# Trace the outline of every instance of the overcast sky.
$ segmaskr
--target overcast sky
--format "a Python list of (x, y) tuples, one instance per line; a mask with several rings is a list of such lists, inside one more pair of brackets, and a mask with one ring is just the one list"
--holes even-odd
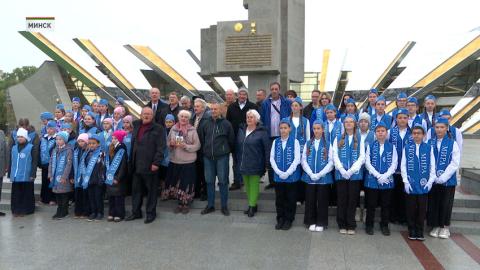
[[(54, 16), (56, 20), (55, 31), (45, 35), (107, 86), (114, 85), (95, 69), (93, 61), (71, 40), (76, 37), (91, 39), (137, 88), (148, 88), (148, 84), (138, 69), (147, 67), (123, 48), (123, 44), (138, 44), (150, 46), (199, 89), (210, 89), (196, 74), (200, 69), (184, 51), (191, 48), (199, 57), (200, 47), (200, 29), (220, 21), (246, 20), (249, 14), (243, 7), (241, 0), (186, 0), (164, 1), (145, 0), (127, 1), (100, 0), (66, 1), (62, 0), (17, 1), (2, 1), (0, 21), (0, 70), (9, 71), (15, 67), (26, 65), (39, 65), (49, 58), (16, 31), (25, 30), (25, 16)], [(407, 41), (412, 40), (418, 43), (404, 62), (407, 68), (391, 87), (408, 87), (480, 33), (471, 29), (480, 27), (480, 1), (476, 0), (403, 0), (393, 1), (353, 0), (333, 1), (306, 0), (305, 71), (321, 71), (322, 50), (331, 49), (332, 53), (327, 80), (327, 89), (334, 89), (340, 67), (353, 71), (347, 89), (368, 89)], [(226, 87), (234, 85), (230, 80), (222, 80)]]

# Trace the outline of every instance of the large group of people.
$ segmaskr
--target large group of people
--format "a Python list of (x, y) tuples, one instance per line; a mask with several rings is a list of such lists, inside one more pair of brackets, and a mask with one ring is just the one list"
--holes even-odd
[[(309, 231), (320, 232), (328, 228), (328, 209), (336, 204), (336, 221), (341, 234), (354, 235), (357, 226), (355, 217), (362, 189), (366, 209), (365, 230), (368, 235), (374, 234), (375, 209), (380, 206), (380, 230), (383, 235), (390, 235), (389, 222), (407, 224), (410, 240), (424, 240), (424, 224), (426, 219), (432, 237), (448, 238), (450, 222), (463, 141), (461, 132), (449, 124), (451, 115), (448, 109), (437, 110), (435, 97), (430, 95), (425, 98), (422, 106), (416, 98), (399, 93), (395, 101), (396, 107), (390, 114), (385, 111), (387, 100), (374, 89), (370, 90), (366, 107), (359, 109), (352, 95), (345, 94), (339, 107), (334, 106), (328, 93), (312, 90), (310, 103), (305, 106), (301, 98), (292, 89), (282, 94), (281, 84), (275, 82), (270, 85), (269, 96), (263, 88), (256, 92), (256, 103), (250, 101), (247, 89), (227, 90), (224, 104), (208, 104), (199, 97), (190, 98), (174, 92), (168, 94), (168, 103), (160, 99), (160, 92), (156, 87), (150, 90), (150, 101), (142, 110), (138, 121), (129, 115), (122, 98), (118, 98), (111, 115), (107, 100), (102, 99), (82, 107), (79, 98), (73, 97), (71, 111), (59, 103), (53, 111), (40, 114), (41, 130), (37, 133), (27, 119), (20, 119), (17, 128), (7, 137), (0, 131), (0, 173), (7, 172), (12, 183), (11, 210), (14, 216), (30, 215), (35, 211), (34, 184), (38, 166), (41, 170), (41, 185), (40, 204), (58, 205), (53, 220), (64, 219), (69, 213), (69, 204), (74, 201), (74, 217), (91, 220), (104, 220), (104, 200), (108, 199), (107, 221), (119, 222), (143, 218), (142, 205), (146, 197), (145, 223), (152, 223), (156, 217), (157, 200), (176, 200), (175, 213), (187, 214), (194, 198), (207, 202), (200, 214), (205, 215), (215, 211), (216, 185), (219, 189), (221, 214), (229, 216), (228, 191), (245, 188), (248, 203), (244, 214), (251, 218), (257, 214), (261, 179), (266, 173), (268, 182), (264, 189), (274, 189), (277, 217), (276, 230), (289, 230), (295, 218), (298, 204), (305, 204), (304, 224)], [(131, 213), (126, 216), (125, 197), (132, 194)], [(233, 182), (229, 178), (230, 166), (233, 171)]]

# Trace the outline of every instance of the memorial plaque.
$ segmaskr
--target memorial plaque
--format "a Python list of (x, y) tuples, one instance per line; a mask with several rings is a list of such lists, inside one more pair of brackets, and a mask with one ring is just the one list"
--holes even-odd
[(237, 65), (241, 68), (258, 67), (268, 67), (272, 65), (272, 34), (267, 34), (265, 35), (244, 35), (228, 36), (225, 41), (225, 60), (224, 64), (227, 66), (233, 65)]

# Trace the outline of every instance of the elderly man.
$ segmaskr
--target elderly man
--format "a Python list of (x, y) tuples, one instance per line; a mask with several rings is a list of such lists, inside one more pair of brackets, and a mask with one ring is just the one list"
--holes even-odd
[(142, 218), (141, 208), (144, 194), (147, 196), (145, 225), (154, 221), (156, 217), (156, 211), (158, 187), (159, 182), (158, 175), (158, 171), (164, 158), (164, 153), (166, 146), (166, 142), (165, 131), (163, 127), (153, 121), (153, 111), (151, 107), (144, 107), (141, 112), (141, 119), (137, 120), (133, 122), (133, 129), (131, 141), (132, 148), (131, 153), (130, 167), (133, 174), (132, 189), (132, 214), (126, 218), (127, 221)]
[[(0, 201), (1, 199), (2, 189), (3, 177), (5, 174), (7, 166), (7, 147), (6, 138), (4, 133), (1, 129), (0, 132)], [(5, 215), (5, 213), (1, 212), (0, 213), (0, 217)]]
[(164, 122), (161, 118), (161, 114), (162, 110), (163, 109), (167, 107), (167, 104), (160, 99), (160, 91), (159, 89), (154, 87), (150, 91), (150, 99), (152, 99), (148, 102), (146, 106), (151, 108), (153, 110), (154, 120), (155, 122), (163, 125), (163, 121)]
[(230, 216), (227, 203), (228, 197), (229, 154), (233, 151), (235, 139), (233, 129), (229, 121), (222, 117), (220, 104), (212, 104), (211, 109), (212, 117), (205, 121), (198, 129), (199, 136), (202, 148), (205, 171), (205, 177), (207, 185), (207, 191), (208, 203), (205, 209), (200, 213), (204, 215), (215, 211), (215, 181), (218, 176), (221, 201), (221, 211), (223, 215)]
[(226, 118), (226, 114), (229, 106), (232, 104), (236, 101), (236, 93), (231, 89), (227, 89), (225, 92), (225, 101), (224, 105), (222, 109), (222, 114), (224, 118)]
[(162, 125), (164, 125), (165, 118), (168, 114), (172, 114), (174, 116), (175, 120), (176, 123), (178, 121), (177, 116), (179, 112), (181, 109), (179, 102), (179, 98), (178, 93), (174, 91), (174, 92), (169, 93), (169, 105), (162, 109), (161, 120), (162, 118)]
[(192, 102), (190, 98), (191, 97), (186, 96), (182, 96), (180, 99), (180, 105), (183, 110), (186, 110), (192, 113), (193, 115), (193, 111)]
[(266, 90), (264, 89), (260, 89), (256, 91), (256, 104), (258, 108), (261, 108), (261, 105), (266, 98), (267, 94), (266, 96)]
[[(258, 111), (258, 107), (253, 103), (248, 100), (248, 92), (246, 88), (241, 88), (238, 92), (238, 99), (228, 107), (227, 111), (226, 118), (231, 124), (233, 128), (235, 136), (236, 138), (240, 125), (246, 124), (246, 114), (251, 108)], [(236, 190), (240, 189), (243, 183), (241, 175), (239, 171), (237, 162), (236, 155), (232, 153), (233, 162), (232, 166), (234, 174), (234, 183), (231, 185), (230, 190)]]
[[(271, 94), (262, 104), (261, 110), (260, 112), (261, 116), (261, 120), (267, 129), (270, 137), (271, 143), (280, 136), (279, 128), (280, 120), (291, 115), (291, 102), (282, 96), (280, 92), (281, 87), (279, 82), (274, 82), (270, 84), (270, 90)], [(264, 188), (267, 189), (273, 188), (273, 169), (268, 169), (269, 184)]]
[[(195, 186), (195, 198), (200, 198), (201, 202), (207, 200), (207, 192), (205, 179), (203, 158), (202, 149), (197, 152), (196, 169), (196, 174), (197, 176)], [(197, 98), (194, 102), (194, 112), (193, 116), (191, 120), (191, 124), (197, 129), (197, 134), (200, 127), (209, 119), (210, 115), (209, 111), (206, 111), (207, 107), (207, 103), (202, 98)]]

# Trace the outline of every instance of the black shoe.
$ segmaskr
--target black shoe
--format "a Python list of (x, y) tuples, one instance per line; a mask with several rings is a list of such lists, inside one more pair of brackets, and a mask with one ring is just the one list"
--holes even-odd
[(249, 217), (253, 217), (255, 214), (254, 208), (253, 207), (249, 207), (249, 209), (247, 215)]
[(289, 230), (292, 226), (292, 222), (288, 221), (285, 221), (281, 229), (284, 230)]
[(249, 206), (243, 213), (246, 215), (247, 215), (249, 210), (251, 209), (249, 208), (252, 208), (253, 212), (253, 213), (257, 213), (258, 207), (257, 206), (251, 207)]
[(273, 183), (269, 183), (266, 187), (265, 185), (265, 190), (268, 190), (274, 188), (274, 184)]
[(251, 207), (253, 208), (253, 212), (256, 213), (257, 213), (258, 207), (259, 206), (253, 206), (255, 207)]
[(221, 209), (221, 213), (225, 216), (230, 216), (230, 212), (228, 208), (226, 207), (225, 207)]
[(238, 183), (233, 183), (230, 187), (229, 189), (230, 191), (237, 190), (241, 189), (242, 185)]
[(368, 226), (365, 228), (366, 234), (370, 235), (374, 235), (374, 232), (373, 227), (369, 226)]
[(424, 235), (423, 230), (417, 230), (416, 233), (416, 240), (421, 241), (425, 241), (425, 239)]
[(132, 221), (136, 219), (141, 219), (142, 217), (143, 216), (139, 215), (132, 214), (126, 218), (125, 217), (125, 221)]
[(87, 219), (87, 221), (91, 221), (95, 220), (95, 219), (97, 215), (95, 214), (90, 214)]
[(250, 210), (250, 208), (253, 208), (249, 206), (247, 209), (248, 210), (243, 211), (243, 212), (246, 216)]
[(97, 215), (95, 219), (96, 221), (100, 221), (103, 220), (104, 216), (104, 214), (97, 214)]
[(57, 220), (59, 217), (59, 215), (57, 214), (53, 215), (52, 218), (53, 220)]
[(144, 221), (144, 224), (149, 224), (153, 222), (156, 218), (152, 216), (148, 217), (147, 215), (147, 217)]
[(276, 226), (275, 224), (275, 229), (277, 230), (281, 230), (284, 224), (284, 220), (278, 220)]
[(6, 215), (4, 212), (0, 212), (0, 217), (2, 217)]
[(207, 199), (207, 195), (205, 194), (201, 194), (200, 199), (200, 201), (206, 201)]
[(215, 211), (215, 208), (213, 207), (208, 207), (208, 206), (203, 210), (201, 211), (201, 215), (204, 215), (209, 214)]
[(391, 233), (388, 226), (381, 226), (381, 231), (384, 236), (390, 236), (391, 234)]
[(416, 234), (414, 230), (409, 230), (408, 237), (409, 240), (416, 240), (417, 238)]

